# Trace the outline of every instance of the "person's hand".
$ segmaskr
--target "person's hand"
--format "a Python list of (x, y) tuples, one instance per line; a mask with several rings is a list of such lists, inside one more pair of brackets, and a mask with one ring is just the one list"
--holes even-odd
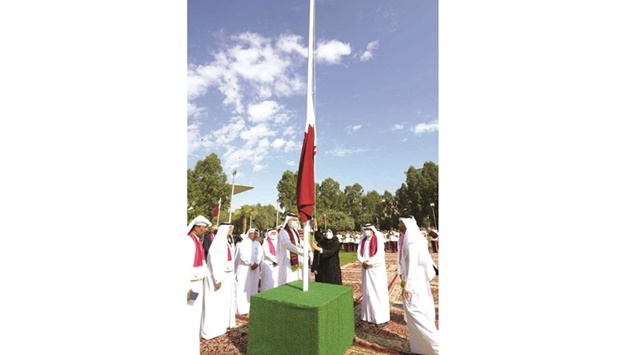
[(190, 297), (190, 295), (192, 290), (190, 289), (187, 293), (187, 300), (189, 303)]
[(255, 270), (258, 266), (259, 265), (255, 263), (251, 266), (251, 270)]
[(410, 293), (410, 292), (404, 289), (403, 289), (402, 293), (402, 297), (405, 298), (409, 298), (411, 294)]
[(215, 291), (219, 290), (221, 287), (222, 282), (219, 282), (215, 284)]
[(313, 219), (313, 224), (314, 230), (317, 230), (318, 228), (318, 224), (316, 219)]
[(364, 261), (363, 264), (362, 263), (364, 269), (368, 269), (370, 266), (369, 267), (368, 261)]
[(279, 263), (275, 262), (273, 264), (274, 268), (276, 266), (278, 266), (278, 264)]
[(315, 269), (313, 272), (312, 270), (312, 274), (317, 275), (318, 273), (317, 269), (316, 271)]

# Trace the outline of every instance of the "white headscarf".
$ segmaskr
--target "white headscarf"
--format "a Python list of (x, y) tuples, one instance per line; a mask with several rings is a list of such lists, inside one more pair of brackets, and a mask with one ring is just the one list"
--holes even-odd
[(366, 229), (371, 229), (374, 233), (376, 236), (378, 233), (378, 232), (374, 225), (368, 223), (364, 225), (363, 224), (362, 231)]
[(228, 243), (227, 239), (228, 235), (229, 227), (233, 225), (229, 224), (223, 223), (218, 226), (218, 230), (215, 236), (214, 237), (210, 250), (214, 247), (216, 243), (220, 244), (224, 243)]
[[(269, 228), (270, 229), (266, 230), (264, 234), (265, 238), (269, 238), (273, 240), (275, 240), (277, 238), (278, 232), (277, 234), (277, 229)], [(272, 232), (275, 232), (273, 236), (270, 236), (271, 231)]]
[(211, 228), (212, 224), (208, 219), (201, 215), (195, 217), (187, 226), (186, 234), (189, 234), (195, 225), (206, 225)]
[(285, 217), (285, 219), (283, 223), (283, 227), (285, 227), (288, 223), (288, 222), (291, 218), (295, 218), (298, 219), (298, 217), (292, 214), (287, 214)]
[(413, 216), (408, 216), (399, 218), (405, 225), (407, 229), (405, 233), (407, 240), (408, 244), (416, 242), (424, 243), (420, 250), (422, 251), (421, 256), (423, 259), (426, 266), (426, 275), (429, 281), (436, 276), (433, 266), (437, 267), (436, 266), (428, 250), (427, 244), (428, 242), (421, 232)]

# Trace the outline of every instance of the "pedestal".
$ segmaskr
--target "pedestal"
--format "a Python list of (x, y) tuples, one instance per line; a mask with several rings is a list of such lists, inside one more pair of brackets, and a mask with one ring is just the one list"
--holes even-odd
[(296, 281), (252, 296), (250, 305), (247, 354), (259, 355), (263, 354), (268, 355), (276, 354), (343, 355), (351, 345), (355, 336), (354, 328), (353, 289), (349, 286), (343, 286), (314, 282), (310, 282), (306, 292), (302, 292), (302, 281)]

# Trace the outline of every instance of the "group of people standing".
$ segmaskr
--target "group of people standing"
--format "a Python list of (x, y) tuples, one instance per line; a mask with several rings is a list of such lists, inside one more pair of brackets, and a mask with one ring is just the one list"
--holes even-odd
[[(236, 245), (232, 236), (234, 226), (227, 222), (214, 227), (204, 216), (195, 217), (187, 227), (188, 260), (192, 256), (193, 260), (187, 295), (188, 321), (195, 325), (200, 337), (207, 340), (225, 334), (228, 328), (234, 328), (236, 324), (235, 315), (249, 314), (251, 296), (293, 281), (302, 280), (303, 262), (307, 262), (310, 280), (314, 275), (314, 281), (342, 285), (339, 253), (342, 248), (337, 232), (331, 228), (319, 229), (314, 219), (314, 241), (305, 241), (303, 231), (296, 216), (292, 214), (286, 214), (282, 227), (265, 230), (262, 244), (258, 242), (259, 230), (251, 228)], [(429, 253), (426, 240), (418, 228), (413, 216), (399, 218), (398, 259), (398, 273), (401, 279), (403, 304), (412, 352), (422, 354), (438, 354), (437, 329), (435, 325), (435, 308), (429, 282), (436, 276), (436, 267)], [(371, 224), (365, 224), (355, 248), (362, 271), (362, 293), (361, 320), (375, 324), (380, 328), (388, 324), (390, 317), (390, 309), (385, 258), (385, 251), (389, 240)], [(313, 251), (307, 260), (303, 260), (303, 246), (305, 242)], [(196, 341), (197, 353), (199, 353), (199, 341)]]
[[(302, 279), (303, 239), (303, 232), (295, 215), (287, 214), (283, 224), (279, 229), (271, 228), (265, 231), (263, 243), (258, 242), (259, 231), (253, 227), (241, 236), (241, 241), (235, 243), (232, 224), (225, 223), (215, 226), (204, 216), (195, 217), (187, 227), (187, 256), (193, 260), (189, 281), (189, 287), (187, 294), (188, 321), (195, 325), (200, 337), (207, 340), (225, 334), (227, 329), (236, 327), (236, 315), (245, 315), (249, 313), (251, 296), (261, 291), (265, 291), (293, 281)], [(325, 238), (316, 237), (317, 243), (312, 243), (316, 249), (308, 260), (308, 273), (312, 272), (317, 279), (323, 277), (324, 282), (342, 284), (338, 257), (339, 245), (335, 250), (328, 231)]]
[[(438, 274), (438, 269), (429, 252), (427, 239), (421, 232), (413, 216), (400, 217), (398, 226), (399, 234), (397, 241), (397, 272), (401, 280), (403, 308), (408, 329), (411, 352), (418, 354), (438, 354), (438, 332), (435, 322), (435, 306), (429, 282)], [(390, 305), (385, 257), (385, 249), (389, 242), (389, 238), (379, 231), (371, 224), (364, 224), (363, 233), (357, 252), (357, 257), (362, 269), (362, 289), (361, 320), (367, 322), (372, 323), (381, 328), (388, 324), (390, 317)]]

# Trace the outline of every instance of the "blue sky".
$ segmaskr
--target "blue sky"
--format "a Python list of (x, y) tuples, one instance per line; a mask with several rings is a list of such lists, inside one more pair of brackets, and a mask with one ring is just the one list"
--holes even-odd
[[(372, 0), (320, 0), (316, 2), (315, 67), (317, 152), (315, 159), (316, 179), (318, 183), (329, 177), (339, 182), (342, 191), (348, 185), (360, 183), (366, 193), (374, 189), (381, 194), (386, 190), (393, 193), (405, 180), (403, 172), (410, 166), (420, 167), (426, 160), (438, 163), (437, 36), (437, 1), (427, 0), (376, 1)], [(230, 182), (232, 170), (237, 170), (236, 183), (254, 186), (253, 190), (234, 196), (234, 209), (243, 204), (276, 204), (276, 186), (285, 170), (297, 171), (305, 126), (309, 0), (221, 1), (189, 0), (188, 5), (188, 168), (193, 168), (197, 161), (214, 152), (218, 155)]]

